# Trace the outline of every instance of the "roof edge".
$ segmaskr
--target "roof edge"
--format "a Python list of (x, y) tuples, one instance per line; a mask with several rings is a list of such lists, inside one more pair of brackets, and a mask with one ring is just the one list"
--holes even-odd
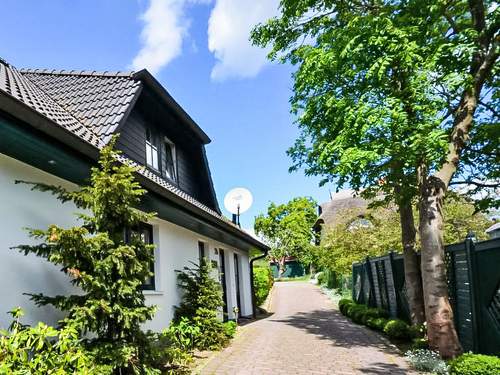
[(135, 73), (134, 71), (112, 71), (78, 70), (50, 69), (41, 69), (23, 68), (18, 71), (21, 73), (43, 74), (48, 75), (61, 75), (84, 76), (90, 76), (113, 77), (124, 77), (133, 78)]
[(151, 73), (145, 69), (136, 72), (132, 74), (134, 78), (141, 81), (151, 89), (174, 110), (175, 114), (179, 116), (191, 129), (202, 141), (205, 145), (211, 142), (211, 140), (208, 136), (190, 116), (177, 102)]

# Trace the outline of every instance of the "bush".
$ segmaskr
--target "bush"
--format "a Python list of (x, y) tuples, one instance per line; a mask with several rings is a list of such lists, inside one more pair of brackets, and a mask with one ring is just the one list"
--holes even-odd
[(427, 339), (425, 338), (414, 338), (412, 342), (411, 348), (415, 350), (420, 349), (429, 349), (429, 344)]
[(262, 305), (265, 301), (273, 285), (274, 281), (271, 271), (269, 267), (255, 267), (254, 270), (253, 277), (254, 289), (256, 301), (256, 305), (258, 306)]
[(211, 266), (209, 262), (202, 258), (200, 266), (195, 265), (194, 268), (185, 267), (183, 271), (178, 271), (178, 286), (185, 291), (181, 304), (176, 308), (174, 316), (174, 323), (180, 323), (184, 317), (189, 323), (189, 325), (198, 327), (199, 333), (195, 338), (194, 346), (201, 350), (218, 350), (229, 342), (229, 338), (226, 334), (224, 325), (219, 318), (219, 312), (223, 305), (221, 285), (211, 276)]
[(318, 283), (318, 285), (325, 285), (327, 280), (326, 277), (326, 275), (324, 271), (322, 271), (318, 273), (317, 272), (316, 276)]
[(367, 308), (361, 318), (361, 322), (365, 325), (366, 325), (368, 320), (372, 319), (383, 318), (387, 316), (387, 314), (384, 310), (376, 308)]
[(416, 349), (418, 350), (412, 350), (405, 353), (405, 356), (407, 359), (416, 370), (424, 372), (429, 372), (438, 375), (448, 375), (446, 363), (442, 360), (438, 354), (432, 351), (428, 350)]
[(22, 309), (16, 309), (10, 312), (15, 320), (11, 325), (9, 331), (0, 331), (0, 374), (48, 374), (52, 373), (63, 374), (83, 373), (91, 375), (111, 373), (111, 367), (96, 365), (92, 354), (84, 348), (78, 336), (78, 330), (68, 325), (59, 330), (40, 322), (34, 327), (23, 325), (18, 320), (23, 314)]
[(500, 357), (468, 353), (460, 356), (449, 362), (449, 371), (450, 375), (481, 375), (500, 374)]
[(228, 338), (229, 339), (233, 338), (235, 336), (237, 327), (237, 323), (233, 321), (228, 321), (223, 324), (224, 326), (224, 332), (225, 334)]
[[(192, 362), (193, 358), (191, 353), (181, 348), (177, 337), (175, 337), (174, 329), (169, 329), (159, 333), (147, 332), (147, 340), (143, 343), (150, 346), (147, 352), (149, 355), (146, 359), (147, 363), (155, 369), (161, 369), (161, 374), (190, 374), (189, 364)], [(154, 372), (149, 372), (148, 375), (156, 373)]]
[(349, 299), (342, 299), (338, 302), (338, 306), (340, 311), (343, 315), (347, 315), (346, 312), (347, 307), (351, 305), (355, 304), (353, 300)]
[(383, 331), (384, 328), (388, 321), (387, 319), (381, 317), (379, 318), (371, 318), (367, 320), (366, 325), (369, 327), (379, 331)]
[(189, 352), (193, 351), (196, 342), (199, 338), (201, 331), (199, 327), (191, 324), (191, 322), (185, 316), (177, 323), (173, 322), (169, 327), (168, 332), (170, 334), (174, 341), (175, 346), (182, 350)]
[(397, 319), (392, 319), (388, 321), (383, 330), (390, 338), (401, 339), (411, 339), (411, 334), (409, 325), (405, 322), (401, 320)]
[(360, 324), (363, 322), (363, 318), (366, 313), (367, 313), (368, 309), (368, 307), (364, 305), (359, 304), (354, 306), (349, 309), (349, 316), (353, 321), (354, 322)]

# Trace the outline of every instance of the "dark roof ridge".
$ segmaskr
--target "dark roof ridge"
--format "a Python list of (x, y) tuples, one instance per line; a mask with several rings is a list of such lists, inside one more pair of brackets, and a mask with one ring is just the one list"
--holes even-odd
[(85, 70), (81, 70), (49, 69), (41, 69), (23, 68), (19, 70), (22, 73), (31, 73), (53, 75), (60, 75), (83, 76), (90, 76), (113, 77), (134, 78), (135, 71), (107, 71)]

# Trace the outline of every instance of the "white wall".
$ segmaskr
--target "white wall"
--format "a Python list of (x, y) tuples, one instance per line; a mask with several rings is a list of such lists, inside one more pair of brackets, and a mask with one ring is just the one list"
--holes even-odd
[[(16, 160), (0, 154), (0, 328), (4, 328), (11, 322), (5, 312), (16, 306), (22, 306), (26, 313), (24, 322), (31, 324), (41, 320), (53, 325), (63, 315), (50, 307), (39, 308), (34, 306), (27, 296), (22, 296), (23, 292), (43, 293), (49, 295), (70, 293), (72, 288), (67, 277), (56, 267), (42, 259), (32, 255), (26, 256), (8, 248), (21, 244), (33, 243), (27, 236), (22, 227), (45, 228), (52, 224), (69, 227), (78, 223), (75, 217), (76, 207), (70, 203), (62, 204), (48, 193), (32, 192), (28, 185), (14, 185), (14, 180), (26, 180), (61, 185), (71, 189), (74, 185)], [(189, 266), (191, 261), (198, 263), (198, 240), (206, 243), (206, 256), (218, 261), (215, 249), (224, 248), (226, 259), (226, 282), (228, 289), (228, 303), (229, 317), (233, 319), (232, 309), (236, 300), (233, 253), (238, 252), (240, 264), (241, 310), (243, 316), (252, 314), (248, 255), (223, 243), (217, 242), (169, 222), (156, 218), (149, 223), (153, 226), (153, 238), (157, 247), (155, 251), (155, 291), (145, 291), (147, 303), (157, 305), (158, 310), (153, 320), (145, 325), (147, 329), (160, 330), (166, 328), (173, 316), (174, 306), (179, 304), (181, 295), (177, 287), (176, 270), (180, 270), (185, 266)]]

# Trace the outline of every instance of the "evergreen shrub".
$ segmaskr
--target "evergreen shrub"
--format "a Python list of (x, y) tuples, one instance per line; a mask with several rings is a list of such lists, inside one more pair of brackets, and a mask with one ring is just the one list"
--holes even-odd
[(411, 338), (411, 334), (409, 325), (405, 322), (399, 319), (392, 319), (388, 321), (383, 330), (385, 334), (386, 334), (391, 338), (398, 339), (407, 340)]

